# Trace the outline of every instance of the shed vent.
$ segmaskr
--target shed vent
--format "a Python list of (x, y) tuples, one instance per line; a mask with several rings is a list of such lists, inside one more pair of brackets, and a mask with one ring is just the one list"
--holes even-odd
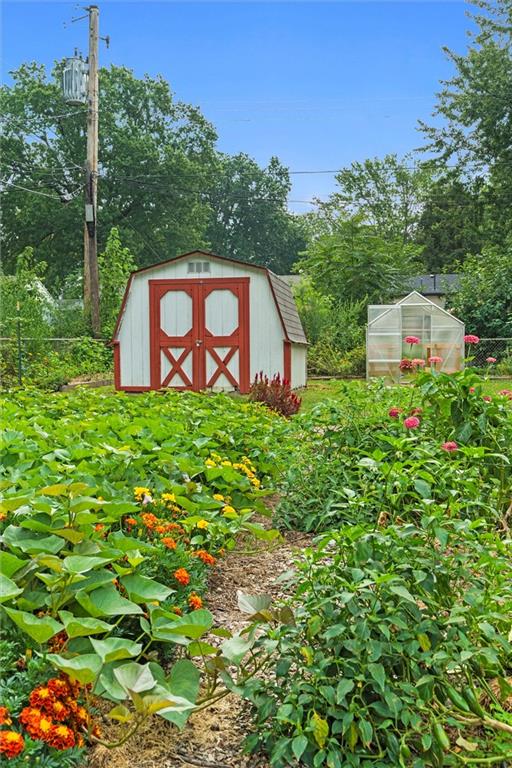
[(197, 262), (188, 262), (188, 273), (210, 273), (210, 262), (203, 262), (199, 261)]

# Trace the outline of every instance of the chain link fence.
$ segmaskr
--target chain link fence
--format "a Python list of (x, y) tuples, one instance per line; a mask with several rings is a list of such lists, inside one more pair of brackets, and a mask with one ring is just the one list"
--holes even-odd
[(483, 369), (489, 372), (491, 376), (499, 376), (508, 377), (512, 376), (512, 338), (498, 337), (493, 338), (481, 338), (478, 344), (467, 348), (465, 353), (472, 358), (468, 364), (472, 367)]
[(0, 337), (0, 383), (4, 387), (27, 385), (39, 386), (49, 389), (58, 389), (74, 380), (113, 380), (113, 352), (107, 341), (88, 337), (67, 338), (23, 337)]

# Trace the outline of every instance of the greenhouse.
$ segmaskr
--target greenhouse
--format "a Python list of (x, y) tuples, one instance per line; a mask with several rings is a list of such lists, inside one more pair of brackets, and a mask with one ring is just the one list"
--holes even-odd
[[(368, 310), (367, 341), (367, 378), (382, 377), (396, 381), (405, 373), (410, 372), (411, 368), (408, 361), (414, 360), (417, 367), (433, 367), (442, 372), (454, 372), (464, 367), (464, 323), (416, 291), (415, 290), (397, 303), (388, 305), (369, 305)], [(406, 343), (406, 337), (415, 338), (415, 343)]]

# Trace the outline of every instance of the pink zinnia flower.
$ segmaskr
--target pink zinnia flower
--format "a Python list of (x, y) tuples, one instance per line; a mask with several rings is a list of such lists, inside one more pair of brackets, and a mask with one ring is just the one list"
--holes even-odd
[(418, 337), (410, 335), (411, 336), (407, 336), (404, 338), (404, 342), (411, 345), (417, 345), (421, 343), (421, 341)]
[(475, 388), (476, 387), (472, 386), (470, 387), (469, 388), (469, 393), (473, 393), (475, 392)]
[(398, 418), (399, 415), (402, 411), (402, 409), (398, 407), (392, 407), (388, 412), (389, 417), (394, 418)]
[(499, 395), (512, 399), (512, 391), (507, 389), (504, 389), (498, 392)]
[(420, 425), (420, 420), (415, 416), (410, 416), (404, 420), (404, 426), (408, 429), (415, 429), (419, 427)]
[(491, 356), (487, 358), (486, 357), (486, 362), (490, 364), (496, 363), (497, 361), (497, 359)]
[(489, 402), (493, 401), (492, 400), (492, 397), (488, 395), (484, 395), (483, 397), (484, 401)]
[(422, 359), (416, 358), (412, 360), (412, 362), (413, 366), (418, 367), (424, 367), (425, 365), (425, 361)]
[(470, 334), (464, 336), (464, 342), (467, 344), (478, 344), (480, 340), (479, 336), (474, 335)]
[(438, 356), (432, 356), (428, 358), (428, 363), (436, 365), (434, 364), (440, 363), (442, 362), (442, 358)]
[(412, 409), (410, 413), (410, 416), (415, 416), (421, 414), (423, 410), (421, 407), (416, 407)]
[(458, 444), (454, 441), (448, 441), (441, 445), (442, 449), (448, 452), (453, 452), (458, 450)]
[(414, 366), (413, 367), (413, 362), (409, 359), (405, 358), (400, 361), (399, 367), (402, 371), (406, 370), (412, 370)]

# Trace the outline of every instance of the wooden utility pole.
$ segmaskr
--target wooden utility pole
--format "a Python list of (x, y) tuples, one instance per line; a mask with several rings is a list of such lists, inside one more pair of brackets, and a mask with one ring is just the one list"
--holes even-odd
[(84, 246), (84, 310), (86, 318), (90, 319), (93, 335), (97, 337), (100, 335), (100, 307), (99, 280), (97, 256), (97, 194), (98, 172), (98, 62), (99, 20), (99, 8), (93, 5), (88, 8), (89, 20), (88, 91), (86, 180), (85, 205)]

